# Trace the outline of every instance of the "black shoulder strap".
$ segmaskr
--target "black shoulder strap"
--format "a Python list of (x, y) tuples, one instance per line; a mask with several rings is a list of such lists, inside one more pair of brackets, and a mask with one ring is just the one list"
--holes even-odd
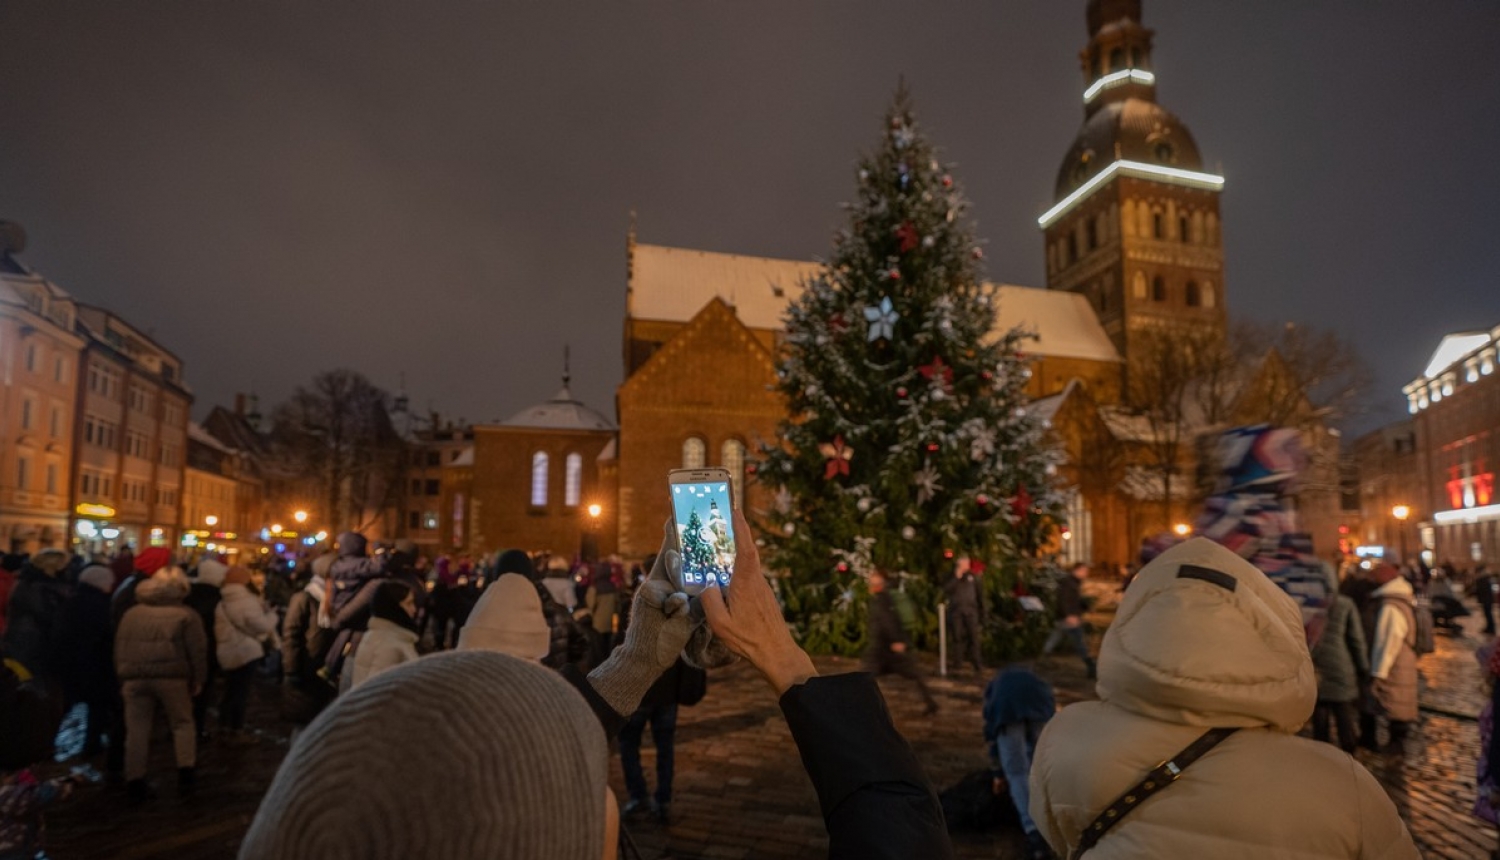
[(1100, 839), (1127, 814), (1146, 800), (1177, 780), (1186, 768), (1235, 732), (1238, 728), (1216, 728), (1208, 731), (1170, 759), (1159, 764), (1140, 782), (1125, 792), (1106, 808), (1084, 831), (1078, 845), (1070, 855), (1070, 860), (1076, 860), (1097, 844)]

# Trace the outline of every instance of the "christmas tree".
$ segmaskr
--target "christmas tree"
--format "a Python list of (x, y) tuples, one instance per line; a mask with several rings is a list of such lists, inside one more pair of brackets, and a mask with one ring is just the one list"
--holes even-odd
[(703, 523), (695, 508), (691, 513), (681, 538), (683, 567), (707, 581), (711, 575), (717, 575), (714, 550), (710, 543), (703, 537)]
[(950, 575), (954, 556), (965, 554), (994, 563), (1032, 553), (1048, 537), (1059, 507), (1048, 476), (1055, 471), (1044, 444), (1042, 423), (1028, 414), (1025, 386), (1029, 375), (1020, 331), (994, 332), (994, 291), (981, 280), (982, 250), (965, 225), (966, 203), (951, 173), (919, 131), (903, 88), (888, 113), (881, 147), (858, 164), (858, 201), (846, 205), (850, 224), (838, 233), (830, 260), (785, 312), (786, 346), (779, 367), (779, 389), (790, 406), (775, 443), (762, 446), (756, 478), (777, 493), (764, 543), (772, 566), (788, 575), (783, 590), (789, 616), (812, 648), (855, 651), (863, 639), (862, 579), (873, 567), (898, 576), (931, 618), (936, 585)]

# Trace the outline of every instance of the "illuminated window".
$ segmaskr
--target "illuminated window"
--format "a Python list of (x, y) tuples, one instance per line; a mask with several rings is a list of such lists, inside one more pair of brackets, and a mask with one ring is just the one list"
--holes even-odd
[(722, 449), (722, 466), (730, 473), (734, 507), (742, 508), (745, 461), (745, 445), (737, 439), (731, 439), (724, 442)]
[(1171, 143), (1166, 141), (1160, 141), (1154, 146), (1153, 153), (1156, 160), (1163, 164), (1171, 164), (1175, 162), (1175, 149)]
[(1214, 308), (1216, 305), (1216, 294), (1212, 284), (1206, 281), (1202, 286), (1201, 291), (1202, 307), (1207, 308)]
[(1167, 299), (1167, 292), (1165, 283), (1162, 277), (1158, 276), (1152, 279), (1152, 299), (1156, 302), (1165, 302)]
[(1202, 299), (1201, 290), (1198, 284), (1193, 281), (1189, 281), (1186, 286), (1186, 304), (1190, 307), (1198, 307), (1202, 306)]
[(577, 507), (580, 501), (582, 470), (582, 456), (577, 453), (569, 453), (565, 460), (565, 495), (564, 504), (568, 507)]
[(700, 469), (704, 467), (706, 462), (706, 443), (700, 437), (689, 437), (682, 445), (682, 467), (686, 469)]
[(532, 458), (530, 504), (536, 507), (542, 507), (547, 504), (549, 468), (549, 456), (544, 452), (535, 452)]
[(1132, 295), (1134, 299), (1143, 300), (1147, 299), (1147, 283), (1145, 275), (1140, 272), (1136, 272), (1133, 279), (1132, 286)]

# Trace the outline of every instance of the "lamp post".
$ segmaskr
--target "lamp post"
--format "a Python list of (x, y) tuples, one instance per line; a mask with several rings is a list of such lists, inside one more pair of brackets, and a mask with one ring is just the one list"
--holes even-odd
[(307, 510), (298, 510), (293, 513), (293, 518), (298, 524), (305, 524), (309, 517)]
[(1411, 513), (1410, 507), (1403, 504), (1397, 504), (1391, 510), (1391, 514), (1398, 523), (1399, 543), (1401, 556), (1399, 563), (1403, 566), (1407, 560), (1407, 537), (1405, 524)]
[(205, 524), (211, 527), (217, 525), (219, 521), (218, 517), (214, 515), (209, 515), (204, 518)]
[(598, 502), (587, 505), (586, 511), (589, 517), (589, 527), (588, 531), (581, 540), (580, 555), (587, 563), (597, 561), (598, 555), (598, 532), (600, 517), (602, 513), (602, 507)]

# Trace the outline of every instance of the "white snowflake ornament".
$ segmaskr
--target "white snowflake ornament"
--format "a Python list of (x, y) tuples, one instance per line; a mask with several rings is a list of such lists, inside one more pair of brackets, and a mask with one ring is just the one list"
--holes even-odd
[(928, 461), (921, 470), (914, 474), (913, 483), (917, 488), (917, 500), (919, 504), (924, 504), (935, 496), (937, 492), (943, 489), (938, 473)]
[(866, 307), (863, 312), (869, 325), (867, 338), (870, 343), (882, 339), (892, 339), (894, 326), (899, 318), (889, 297), (883, 297), (878, 305)]

